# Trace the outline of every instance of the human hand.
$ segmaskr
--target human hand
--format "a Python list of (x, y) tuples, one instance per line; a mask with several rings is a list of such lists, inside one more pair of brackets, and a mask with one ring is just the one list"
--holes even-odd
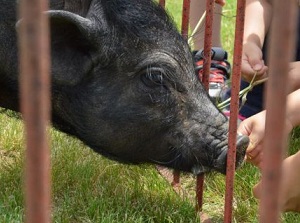
[(261, 168), (262, 156), (263, 156), (262, 145), (265, 132), (265, 124), (266, 112), (264, 111), (248, 118), (241, 122), (238, 128), (238, 133), (249, 136), (250, 142), (248, 147), (246, 151), (246, 161), (250, 162), (251, 163), (260, 168)]
[(256, 72), (256, 80), (261, 79), (262, 79), (267, 76), (266, 72), (269, 68), (264, 64), (264, 60), (262, 58), (262, 51), (260, 47), (256, 44), (252, 42), (245, 42), (243, 46), (242, 62), (241, 66), (242, 78), (246, 81), (250, 83), (253, 78), (253, 77)]
[[(256, 114), (250, 117), (241, 122), (238, 128), (238, 133), (248, 136), (250, 141), (248, 148), (246, 150), (246, 155), (245, 159), (249, 162), (261, 169), (261, 167), (263, 159), (263, 141), (265, 134), (266, 110)], [(285, 120), (285, 130), (288, 134), (293, 128), (293, 123), (291, 123), (289, 118), (287, 117)]]

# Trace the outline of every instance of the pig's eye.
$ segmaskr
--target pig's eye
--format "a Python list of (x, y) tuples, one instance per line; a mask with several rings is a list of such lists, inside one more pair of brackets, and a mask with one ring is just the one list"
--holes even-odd
[(151, 69), (147, 69), (141, 76), (141, 79), (144, 84), (149, 87), (154, 87), (163, 86), (164, 84), (164, 75), (161, 69), (157, 69), (149, 68)]

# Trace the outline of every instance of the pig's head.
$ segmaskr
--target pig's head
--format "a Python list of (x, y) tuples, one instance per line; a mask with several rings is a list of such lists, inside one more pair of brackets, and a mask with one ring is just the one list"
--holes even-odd
[[(56, 127), (79, 138), (96, 151), (110, 158), (125, 162), (136, 163), (147, 162), (159, 164), (180, 170), (187, 171), (197, 170), (204, 171), (212, 169), (225, 173), (228, 136), (228, 120), (215, 106), (195, 75), (193, 60), (189, 47), (162, 8), (147, 0), (126, 0), (104, 1), (91, 1), (87, 14), (83, 17), (71, 12), (56, 10), (47, 12), (51, 20), (53, 91), (53, 122)], [(247, 137), (240, 137), (237, 144), (238, 150), (237, 162), (241, 163), (248, 141)]]

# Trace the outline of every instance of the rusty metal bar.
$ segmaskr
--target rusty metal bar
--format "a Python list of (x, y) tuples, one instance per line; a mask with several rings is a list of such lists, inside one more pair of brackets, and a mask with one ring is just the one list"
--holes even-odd
[(197, 212), (201, 212), (202, 211), (203, 201), (204, 182), (205, 176), (204, 178), (204, 174), (199, 174), (198, 176), (197, 174), (196, 183), (196, 210)]
[(188, 39), (189, 23), (190, 7), (190, 0), (183, 0), (182, 17), (181, 33), (183, 37), (187, 40)]
[(164, 8), (165, 8), (165, 5), (166, 1), (164, 0), (159, 0), (159, 5)]
[(49, 69), (50, 65), (49, 54), (49, 35), (48, 22), (45, 14), (41, 12), (48, 10), (48, 4), (46, 0), (22, 0), (20, 4), (19, 14), (22, 19), (19, 26), (20, 30), (19, 35), (20, 57), (20, 87), (21, 109), (25, 123), (26, 143), (25, 185), (26, 215), (26, 222), (31, 223), (50, 223), (50, 159), (48, 146), (47, 127), (49, 123), (50, 115), (50, 100)]
[(211, 58), (212, 38), (213, 24), (214, 4), (214, 0), (206, 0), (206, 9), (205, 26), (205, 30), (204, 47), (203, 54), (204, 52), (203, 65), (203, 73), (202, 82), (206, 90), (208, 91), (209, 87), (209, 78), (211, 62)]
[(171, 184), (174, 189), (177, 190), (179, 187), (180, 189), (180, 171), (174, 170), (173, 173), (173, 180)]
[(296, 1), (283, 1), (275, 0), (273, 3), (273, 15), (272, 19), (270, 45), (268, 47), (269, 77), (266, 92), (266, 108), (267, 112), (266, 121), (266, 134), (263, 147), (264, 153), (262, 168), (262, 193), (260, 207), (260, 222), (265, 223), (273, 222), (272, 223), (280, 222), (280, 195), (281, 165), (283, 157), (284, 151), (287, 145), (287, 136), (285, 132), (285, 116), (287, 89), (287, 80), (289, 69), (289, 63), (294, 55), (295, 50), (296, 26), (298, 7)]
[(229, 131), (229, 138), (228, 140), (229, 148), (227, 156), (226, 182), (225, 206), (224, 211), (224, 222), (227, 223), (232, 222), (232, 208), (233, 200), (234, 178), (235, 170), (236, 154), (237, 124), (239, 104), (239, 99), (238, 95), (240, 90), (240, 84), (241, 68), (242, 54), (243, 40), (244, 28), (245, 10), (246, 4), (245, 0), (238, 0), (237, 3), (235, 34), (233, 66), (232, 79), (231, 101), (230, 110)]
[[(204, 46), (203, 71), (202, 82), (204, 86), (207, 91), (209, 90), (209, 77), (211, 61), (212, 36), (213, 19), (214, 9), (214, 0), (206, 0), (206, 10), (205, 29)], [(198, 211), (202, 211), (203, 201), (204, 179), (204, 174), (201, 174), (197, 176), (196, 185), (196, 210)]]
[[(182, 33), (183, 38), (188, 39), (189, 22), (190, 8), (190, 0), (183, 0), (182, 18), (181, 35)], [(174, 187), (178, 187), (180, 184), (180, 172), (175, 170), (174, 172), (173, 170), (173, 179), (172, 186)]]

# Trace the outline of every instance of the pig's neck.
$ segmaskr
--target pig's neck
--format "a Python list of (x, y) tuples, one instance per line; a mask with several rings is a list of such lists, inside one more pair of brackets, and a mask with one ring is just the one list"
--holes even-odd
[(8, 109), (19, 112), (19, 95), (18, 91), (15, 91), (7, 87), (7, 84), (0, 82), (0, 107)]

